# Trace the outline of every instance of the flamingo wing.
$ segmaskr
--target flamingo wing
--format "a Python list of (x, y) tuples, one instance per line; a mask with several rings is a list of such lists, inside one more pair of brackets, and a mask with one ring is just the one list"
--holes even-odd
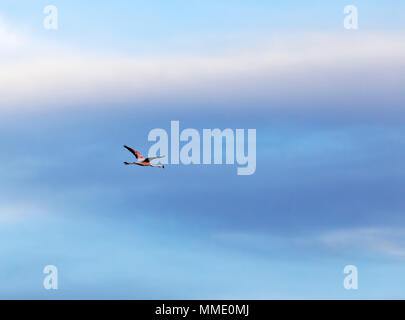
[(136, 159), (140, 160), (144, 160), (144, 157), (137, 151), (125, 145), (123, 146), (136, 157)]
[(149, 162), (155, 159), (162, 158), (166, 156), (156, 156), (154, 157), (149, 157), (145, 159), (145, 162)]

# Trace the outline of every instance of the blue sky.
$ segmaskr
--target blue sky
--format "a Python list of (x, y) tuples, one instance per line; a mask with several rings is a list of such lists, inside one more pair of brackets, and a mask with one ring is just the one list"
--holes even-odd
[[(44, 1), (1, 1), (0, 16), (0, 112), (3, 122), (0, 131), (2, 165), (0, 169), (0, 297), (31, 299), (207, 299), (313, 299), (404, 298), (405, 227), (403, 191), (405, 186), (404, 141), (405, 7), (398, 1), (354, 1), (359, 10), (359, 31), (347, 31), (343, 27), (345, 1), (249, 1), (124, 1), (108, 2), (53, 1), (59, 11), (59, 29), (51, 32), (42, 27)], [(253, 128), (257, 130), (257, 170), (253, 176), (237, 176), (236, 165), (167, 165), (165, 170), (122, 166), (132, 157), (121, 145), (128, 144), (145, 154), (152, 143), (146, 139), (150, 130), (161, 127), (169, 131), (171, 120), (180, 120), (180, 128)], [(343, 267), (350, 264), (359, 268), (359, 290), (350, 291), (343, 289)], [(42, 287), (44, 265), (58, 266), (59, 290), (49, 292)]]

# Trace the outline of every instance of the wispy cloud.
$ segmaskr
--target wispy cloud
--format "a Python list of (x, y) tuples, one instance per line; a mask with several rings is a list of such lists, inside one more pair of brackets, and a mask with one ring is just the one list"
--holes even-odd
[(333, 230), (324, 232), (297, 236), (286, 236), (258, 233), (258, 234), (242, 232), (229, 232), (214, 234), (213, 239), (219, 243), (233, 245), (240, 249), (256, 250), (261, 252), (278, 250), (288, 252), (298, 252), (316, 250), (327, 250), (328, 256), (339, 255), (350, 255), (354, 254), (364, 256), (373, 256), (380, 255), (390, 258), (405, 258), (405, 228), (388, 228), (376, 227), (374, 228), (360, 228)]
[[(384, 97), (385, 101), (400, 99), (404, 77), (400, 70), (405, 67), (405, 47), (402, 34), (381, 34), (351, 36), (318, 34), (304, 34), (274, 38), (268, 43), (263, 42), (258, 49), (246, 49), (230, 54), (173, 55), (147, 58), (143, 57), (105, 54), (101, 52), (82, 52), (76, 48), (63, 48), (51, 43), (38, 45), (38, 41), (27, 40), (24, 44), (24, 53), (17, 59), (9, 60), (0, 54), (0, 106), (4, 110), (32, 107), (56, 107), (100, 103), (128, 103), (147, 100), (187, 99), (212, 97), (218, 100), (223, 98), (242, 99), (260, 99), (275, 100), (287, 96), (298, 101), (310, 92), (315, 97), (334, 95), (344, 99), (347, 94), (359, 94), (366, 89), (369, 95)], [(0, 24), (0, 45), (16, 51), (21, 44), (19, 37)]]
[(38, 218), (46, 213), (41, 207), (35, 204), (29, 203), (2, 203), (0, 206), (0, 226), (7, 225), (24, 221), (24, 219), (33, 217)]
[(23, 45), (24, 41), (21, 36), (17, 35), (17, 33), (9, 28), (2, 20), (0, 17), (0, 59), (10, 55), (14, 54), (20, 50), (21, 50)]
[(399, 258), (405, 258), (405, 228), (381, 228), (377, 227), (375, 228), (358, 228), (328, 232), (319, 237), (320, 242), (325, 246), (329, 248), (341, 250), (356, 250), (371, 254), (382, 254), (388, 256)]

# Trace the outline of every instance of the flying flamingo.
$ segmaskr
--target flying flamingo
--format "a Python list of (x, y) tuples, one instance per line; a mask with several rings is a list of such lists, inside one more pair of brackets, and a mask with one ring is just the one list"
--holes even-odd
[(138, 161), (139, 162), (124, 162), (125, 165), (134, 165), (132, 164), (143, 166), (159, 167), (164, 168), (164, 165), (153, 165), (150, 163), (152, 159), (153, 160), (158, 158), (162, 158), (165, 156), (160, 156), (144, 158), (139, 152), (125, 145), (123, 146), (134, 155)]

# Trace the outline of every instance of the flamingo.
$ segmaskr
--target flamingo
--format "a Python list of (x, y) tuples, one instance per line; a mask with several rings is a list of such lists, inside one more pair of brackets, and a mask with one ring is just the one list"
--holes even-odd
[(125, 148), (135, 156), (138, 161), (139, 162), (124, 162), (125, 165), (134, 165), (147, 166), (164, 168), (164, 165), (152, 165), (150, 161), (158, 158), (162, 158), (165, 156), (160, 156), (144, 158), (139, 152), (125, 145), (124, 146)]

